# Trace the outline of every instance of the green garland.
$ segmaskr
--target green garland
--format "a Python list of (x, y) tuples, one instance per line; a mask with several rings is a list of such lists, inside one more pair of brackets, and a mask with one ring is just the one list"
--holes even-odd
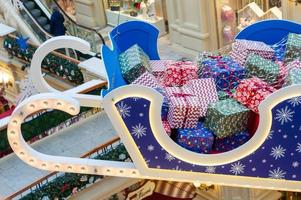
[[(71, 196), (75, 187), (79, 191), (85, 189), (89, 185), (93, 184), (98, 180), (102, 178), (102, 176), (96, 175), (89, 175), (69, 173), (64, 173), (63, 175), (59, 176), (51, 181), (39, 186), (30, 193), (20, 199), (23, 200), (27, 200), (50, 199), (64, 199)], [(123, 144), (119, 144), (119, 145), (115, 147), (110, 149), (103, 154), (97, 156), (93, 159), (109, 160), (118, 161), (124, 161), (130, 158)]]
[[(77, 84), (81, 84), (84, 80), (83, 75), (78, 66), (74, 63), (51, 53), (46, 56), (42, 62), (42, 67), (47, 70), (73, 83)], [(4, 40), (3, 46), (10, 54), (20, 59), (24, 60), (28, 62), (31, 62), (34, 53), (37, 49), (37, 48), (29, 44), (27, 49), (24, 51), (22, 51), (17, 43), (16, 39), (11, 37), (7, 36)]]
[[(27, 122), (23, 123), (21, 127), (24, 139), (27, 141), (39, 136), (43, 133), (52, 128), (57, 126), (63, 122), (64, 122), (72, 117), (71, 115), (62, 111), (57, 110), (53, 110), (53, 111), (46, 112), (35, 118)], [(0, 131), (0, 158), (6, 155), (11, 152), (11, 148), (8, 141), (7, 136), (7, 129), (4, 129)], [(101, 89), (97, 89), (88, 93), (89, 94), (99, 95)], [(82, 113), (92, 109), (93, 108), (87, 107), (81, 107), (80, 113)]]

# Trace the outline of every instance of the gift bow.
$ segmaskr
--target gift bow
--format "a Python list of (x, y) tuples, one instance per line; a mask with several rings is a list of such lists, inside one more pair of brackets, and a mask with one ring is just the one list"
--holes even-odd
[(172, 96), (175, 97), (181, 97), (185, 98), (186, 97), (194, 96), (196, 95), (185, 93), (172, 93)]

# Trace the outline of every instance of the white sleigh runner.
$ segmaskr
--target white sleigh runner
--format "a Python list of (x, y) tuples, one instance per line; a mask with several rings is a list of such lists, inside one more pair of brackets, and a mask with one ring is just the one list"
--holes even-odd
[[(159, 60), (156, 46), (158, 30), (143, 22), (128, 22), (117, 27), (110, 33), (113, 49), (103, 46), (102, 51), (103, 61), (107, 71), (108, 89), (99, 96), (76, 94), (74, 90), (59, 92), (48, 85), (41, 75), (41, 61), (50, 51), (60, 48), (72, 48), (85, 53), (89, 51), (90, 47), (86, 41), (75, 37), (65, 36), (50, 39), (41, 46), (34, 55), (31, 65), (31, 74), (33, 82), (41, 94), (35, 95), (20, 103), (13, 113), (8, 126), (8, 139), (13, 150), (23, 161), (34, 167), (47, 170), (136, 178), (164, 180), (228, 185), (235, 186), (297, 191), (301, 191), (301, 119), (299, 115), (301, 111), (301, 85), (296, 85), (283, 88), (270, 95), (259, 107), (260, 115), (260, 123), (255, 135), (245, 144), (231, 151), (218, 154), (200, 154), (189, 151), (176, 144), (165, 132), (160, 116), (163, 99), (162, 95), (150, 88), (136, 85), (126, 85), (120, 74), (118, 60), (118, 55), (133, 44), (138, 43), (153, 60)], [(79, 113), (80, 106), (95, 107), (103, 107), (126, 148), (133, 162), (120, 162), (55, 156), (42, 154), (31, 148), (23, 139), (20, 126), (26, 117), (41, 110), (48, 109), (57, 109), (75, 115)], [(236, 37), (263, 41), (269, 44), (277, 43), (290, 32), (301, 33), (301, 25), (287, 21), (272, 20), (257, 23), (244, 30)]]

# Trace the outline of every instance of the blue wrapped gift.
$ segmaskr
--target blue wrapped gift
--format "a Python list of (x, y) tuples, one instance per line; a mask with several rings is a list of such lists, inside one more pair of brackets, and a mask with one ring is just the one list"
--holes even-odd
[(214, 144), (213, 150), (217, 152), (224, 152), (232, 150), (242, 145), (247, 142), (250, 138), (250, 136), (248, 132), (246, 131), (242, 131), (244, 132), (237, 133), (227, 137), (223, 138), (216, 138)]
[(203, 61), (202, 63), (202, 67), (201, 72), (199, 75), (200, 78), (214, 78), (217, 88), (217, 90), (229, 91), (237, 86), (241, 80), (245, 78), (246, 72), (244, 68), (233, 60), (232, 58), (225, 56), (212, 56), (211, 58)]
[(186, 149), (194, 152), (203, 153), (209, 153), (211, 152), (214, 139), (213, 133), (209, 130), (203, 126), (203, 125), (200, 121), (195, 128), (178, 129), (177, 135), (177, 139), (176, 139), (178, 144)]
[(155, 88), (156, 92), (157, 91), (164, 97), (162, 106), (161, 111), (161, 117), (162, 121), (167, 121), (167, 118), (169, 109), (169, 105), (168, 100), (165, 93), (164, 89), (160, 88)]

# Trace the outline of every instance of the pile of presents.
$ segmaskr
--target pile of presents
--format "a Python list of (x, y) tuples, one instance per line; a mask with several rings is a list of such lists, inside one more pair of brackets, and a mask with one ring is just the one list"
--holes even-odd
[(191, 151), (209, 154), (224, 152), (234, 149), (248, 141), (256, 131), (259, 120), (259, 104), (277, 89), (295, 84), (301, 84), (301, 35), (291, 33), (288, 37), (285, 48), (283, 53), (284, 57), (282, 61), (276, 58), (274, 49), (262, 42), (243, 40), (236, 40), (232, 45), (232, 49), (228, 56), (206, 52), (201, 53), (198, 57), (196, 63), (187, 61), (151, 60), (138, 45), (134, 45), (122, 53), (119, 58), (121, 72), (124, 79), (130, 84), (135, 84), (150, 87), (162, 94), (164, 98), (161, 114), (163, 126), (172, 139), (181, 146)]

